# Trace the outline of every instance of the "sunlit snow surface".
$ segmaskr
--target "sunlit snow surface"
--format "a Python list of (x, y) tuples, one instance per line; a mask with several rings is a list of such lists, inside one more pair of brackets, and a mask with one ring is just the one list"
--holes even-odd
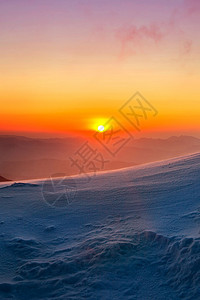
[[(36, 299), (66, 299), (134, 299), (155, 300), (170, 299), (200, 299), (200, 153), (175, 159), (111, 172), (104, 172), (99, 174), (87, 184), (83, 176), (66, 179), (61, 182), (61, 178), (32, 182), (0, 184), (0, 193), (0, 299), (15, 299), (19, 300)], [(74, 185), (72, 193), (68, 195), (68, 200), (59, 198), (59, 202), (53, 200), (54, 194), (60, 194), (68, 181), (70, 186), (72, 180)]]

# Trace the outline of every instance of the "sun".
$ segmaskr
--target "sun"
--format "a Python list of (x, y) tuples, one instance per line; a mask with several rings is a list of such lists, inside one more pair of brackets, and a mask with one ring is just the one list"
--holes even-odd
[(105, 128), (104, 127), (103, 125), (99, 125), (98, 127), (98, 131), (101, 132), (103, 132)]
[(102, 132), (102, 133), (106, 131), (107, 129), (107, 118), (103, 117), (95, 117), (93, 118), (88, 120), (88, 128), (89, 128), (94, 131), (97, 132)]

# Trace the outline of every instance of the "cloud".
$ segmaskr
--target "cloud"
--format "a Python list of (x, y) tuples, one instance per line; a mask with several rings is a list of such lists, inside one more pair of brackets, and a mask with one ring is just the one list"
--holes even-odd
[(193, 44), (191, 40), (187, 40), (183, 42), (182, 53), (183, 55), (187, 55), (191, 53), (192, 48), (192, 44)]
[(135, 53), (146, 43), (152, 43), (157, 44), (161, 41), (165, 34), (161, 31), (160, 27), (155, 24), (151, 24), (148, 26), (145, 25), (138, 27), (134, 25), (127, 27), (120, 28), (116, 33), (117, 38), (120, 40), (121, 44), (121, 55), (122, 57), (126, 55), (129, 47), (131, 45), (133, 45), (132, 52)]
[[(179, 17), (179, 12), (176, 8), (172, 13), (167, 22), (154, 23), (149, 25), (136, 26), (136, 25), (125, 26), (120, 28), (116, 31), (116, 36), (120, 43), (120, 51), (119, 58), (121, 59), (147, 51), (151, 51), (154, 46), (153, 51), (156, 52), (155, 46), (159, 46), (158, 48), (159, 52), (164, 52), (165, 54), (168, 48), (173, 50), (167, 53), (171, 53), (174, 57), (178, 57), (178, 59), (184, 59), (191, 54), (193, 47), (193, 42), (190, 36), (182, 29), (182, 25), (181, 21)], [(199, 8), (200, 6), (200, 0), (199, 2)], [(191, 5), (190, 8), (194, 8)]]
[(184, 8), (186, 12), (186, 14), (190, 16), (190, 15), (199, 14), (200, 14), (200, 1), (198, 0), (184, 0)]

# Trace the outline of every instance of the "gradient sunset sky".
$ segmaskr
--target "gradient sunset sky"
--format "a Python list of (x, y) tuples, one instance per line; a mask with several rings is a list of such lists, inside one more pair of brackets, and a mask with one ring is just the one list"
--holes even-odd
[(38, 135), (42, 132), (57, 134), (77, 133), (90, 131), (117, 112), (121, 105), (126, 101), (138, 90), (158, 111), (156, 118), (150, 118), (143, 128), (143, 133), (147, 135), (153, 132), (159, 132), (161, 136), (168, 132), (174, 133), (179, 132), (198, 135), (200, 128), (200, 37), (200, 0), (194, 0), (69, 0), (0, 0), (0, 128), (1, 134), (26, 132), (26, 136), (34, 132)]

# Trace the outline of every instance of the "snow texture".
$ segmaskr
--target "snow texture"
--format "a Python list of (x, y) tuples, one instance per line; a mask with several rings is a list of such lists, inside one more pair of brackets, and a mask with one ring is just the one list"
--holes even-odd
[[(155, 300), (200, 299), (200, 153), (122, 170), (98, 173), (88, 184), (83, 176), (76, 176), (72, 178), (51, 178), (44, 184), (42, 180), (17, 183), (1, 183), (0, 188), (0, 201), (1, 205), (0, 218), (0, 299), (10, 299), (25, 300), (30, 299), (45, 300), (54, 299), (58, 300), (83, 299), (133, 299)], [(67, 192), (72, 181), (76, 183), (76, 190), (68, 194), (68, 198), (62, 197), (62, 187)], [(50, 198), (57, 197), (61, 193), (58, 203)]]

